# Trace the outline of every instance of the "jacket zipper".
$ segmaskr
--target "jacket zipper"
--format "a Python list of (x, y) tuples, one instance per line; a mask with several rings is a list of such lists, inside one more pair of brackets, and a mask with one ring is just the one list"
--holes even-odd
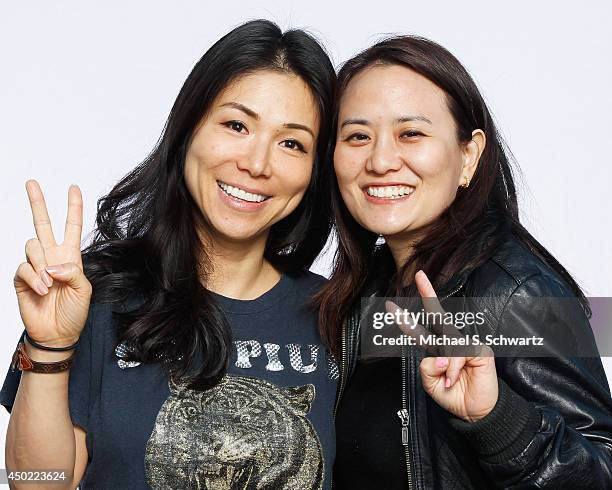
[[(407, 473), (408, 487), (409, 490), (413, 489), (412, 463), (410, 451), (410, 413), (408, 409), (406, 373), (407, 361), (403, 351), (402, 345), (402, 409), (397, 412), (401, 422), (401, 428), (402, 444), (404, 449)], [(340, 400), (343, 394), (348, 373), (346, 372), (348, 360), (347, 343), (347, 331), (350, 325), (346, 324), (342, 330), (341, 364), (339, 373), (340, 379), (340, 384), (333, 413), (333, 419), (335, 420)], [(465, 285), (462, 282), (456, 289), (446, 295), (442, 299), (446, 299), (460, 290)], [(352, 315), (350, 315), (348, 321), (349, 322), (353, 321)]]
[[(335, 425), (335, 421), (340, 399), (343, 393), (344, 387), (344, 379), (347, 377), (342, 374), (346, 370), (348, 353), (347, 352), (347, 345), (346, 334), (347, 326), (343, 327), (341, 333), (342, 340), (341, 355), (341, 364), (339, 372), (340, 385), (338, 389), (337, 395), (333, 412), (333, 420)], [(334, 482), (332, 477), (330, 484), (330, 489), (333, 490), (334, 486)]]
[[(347, 333), (348, 325), (345, 325), (341, 332), (342, 341), (341, 354), (341, 364), (339, 372), (340, 382), (340, 386), (339, 386), (333, 413), (333, 417), (334, 421), (335, 421), (338, 408), (341, 397), (342, 397), (345, 385), (345, 380), (347, 377), (348, 373), (346, 373), (348, 352), (347, 351)], [(353, 320), (349, 316), (349, 319), (347, 319), (347, 323)]]
[[(397, 412), (401, 422), (401, 438), (404, 449), (406, 465), (408, 485), (408, 489), (411, 490), (413, 486), (412, 461), (410, 449), (410, 413), (408, 409), (407, 390), (407, 360), (404, 354), (404, 348), (402, 345), (402, 409)], [(442, 299), (446, 299), (459, 291), (464, 285), (464, 283), (460, 283), (456, 289), (446, 295)]]
[(406, 373), (406, 366), (407, 362), (403, 346), (402, 347), (402, 409), (397, 412), (401, 422), (401, 436), (402, 444), (404, 449), (406, 465), (408, 485), (409, 490), (413, 489), (412, 466), (412, 462), (410, 450), (410, 413), (408, 409)]
[(455, 294), (460, 290), (462, 289), (465, 284), (465, 281), (461, 282), (456, 288), (456, 289), (442, 297), (438, 299), (443, 300), (447, 299)]

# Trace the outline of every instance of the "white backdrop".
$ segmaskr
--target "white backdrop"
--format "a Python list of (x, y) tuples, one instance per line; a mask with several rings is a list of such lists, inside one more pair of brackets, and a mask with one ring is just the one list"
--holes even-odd
[[(64, 227), (68, 184), (76, 183), (83, 189), (86, 232), (93, 228), (96, 200), (153, 148), (178, 90), (195, 62), (216, 39), (243, 21), (264, 16), (282, 26), (307, 28), (325, 43), (336, 65), (387, 33), (414, 33), (435, 39), (455, 53), (477, 80), (523, 172), (522, 205), (524, 222), (578, 280), (590, 296), (612, 296), (612, 256), (610, 227), (612, 168), (609, 149), (612, 107), (610, 48), (612, 44), (609, 22), (612, 6), (606, 1), (597, 2), (515, 1), (507, 4), (478, 0), (467, 2), (409, 2), (405, 0), (366, 2), (297, 1), (205, 2), (154, 2), (149, 0), (128, 2), (28, 1), (0, 3), (0, 160), (4, 178), (0, 179), (1, 219), (0, 308), (4, 319), (0, 335), (0, 366), (8, 366), (18, 336), (22, 329), (12, 282), (15, 270), (24, 257), (24, 242), (34, 235), (24, 182), (35, 177), (43, 187), (58, 240)], [(316, 271), (327, 274), (330, 258), (328, 253), (313, 266)], [(0, 436), (3, 441), (9, 414), (1, 409)], [(609, 379), (612, 372), (612, 361), (605, 360)], [(0, 450), (0, 467), (4, 467), (4, 454)]]

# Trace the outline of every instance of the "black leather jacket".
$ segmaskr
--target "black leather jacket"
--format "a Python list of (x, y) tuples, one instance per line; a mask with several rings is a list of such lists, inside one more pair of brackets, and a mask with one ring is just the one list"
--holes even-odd
[[(436, 404), (422, 389), (418, 366), (422, 355), (419, 350), (411, 349), (402, 360), (404, 400), (408, 437), (404, 444), (408, 477), (407, 488), (418, 489), (443, 488), (501, 488), (612, 489), (612, 398), (600, 358), (541, 357), (521, 358), (496, 358), (499, 387), (499, 399), (493, 411), (478, 422), (471, 424), (454, 417)], [(440, 298), (468, 296), (481, 299), (481, 310), (487, 311), (487, 329), (510, 328), (516, 319), (535, 333), (548, 324), (552, 313), (544, 308), (523, 309), (521, 299), (527, 296), (542, 297), (572, 296), (568, 286), (533, 254), (516, 241), (510, 241), (500, 248), (490, 260), (472, 271), (455, 278), (437, 292)], [(343, 333), (340, 386), (338, 396), (339, 403), (346, 383), (356, 364), (360, 333), (357, 314), (347, 320)], [(572, 323), (557, 328), (567, 328), (587, 339), (593, 338), (587, 318), (576, 300)], [(512, 319), (502, 323), (502, 317)]]

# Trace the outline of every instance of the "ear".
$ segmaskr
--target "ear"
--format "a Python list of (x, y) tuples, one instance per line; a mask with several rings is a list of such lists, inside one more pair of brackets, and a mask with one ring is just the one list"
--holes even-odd
[(462, 171), (459, 178), (458, 186), (465, 185), (466, 178), (471, 181), (478, 165), (481, 156), (486, 145), (486, 137), (484, 133), (481, 129), (477, 129), (472, 132), (471, 140), (465, 144), (462, 151), (463, 155), (463, 162)]

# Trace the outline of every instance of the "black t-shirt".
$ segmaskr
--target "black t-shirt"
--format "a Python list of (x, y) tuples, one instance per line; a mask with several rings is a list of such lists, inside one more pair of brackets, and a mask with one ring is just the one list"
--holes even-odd
[[(69, 382), (69, 402), (72, 421), (85, 429), (89, 463), (80, 487), (97, 489), (182, 488), (284, 488), (301, 489), (330, 488), (335, 442), (332, 412), (335, 398), (338, 369), (319, 339), (316, 314), (306, 306), (311, 295), (325, 280), (320, 276), (306, 272), (295, 277), (286, 275), (270, 290), (255, 300), (237, 300), (215, 295), (231, 326), (234, 346), (227, 374), (217, 386), (205, 391), (196, 391), (170, 381), (160, 364), (129, 363), (121, 359), (124, 346), (114, 348), (116, 340), (111, 304), (92, 304), (77, 351)], [(0, 403), (11, 410), (21, 373), (9, 370), (0, 394)]]

